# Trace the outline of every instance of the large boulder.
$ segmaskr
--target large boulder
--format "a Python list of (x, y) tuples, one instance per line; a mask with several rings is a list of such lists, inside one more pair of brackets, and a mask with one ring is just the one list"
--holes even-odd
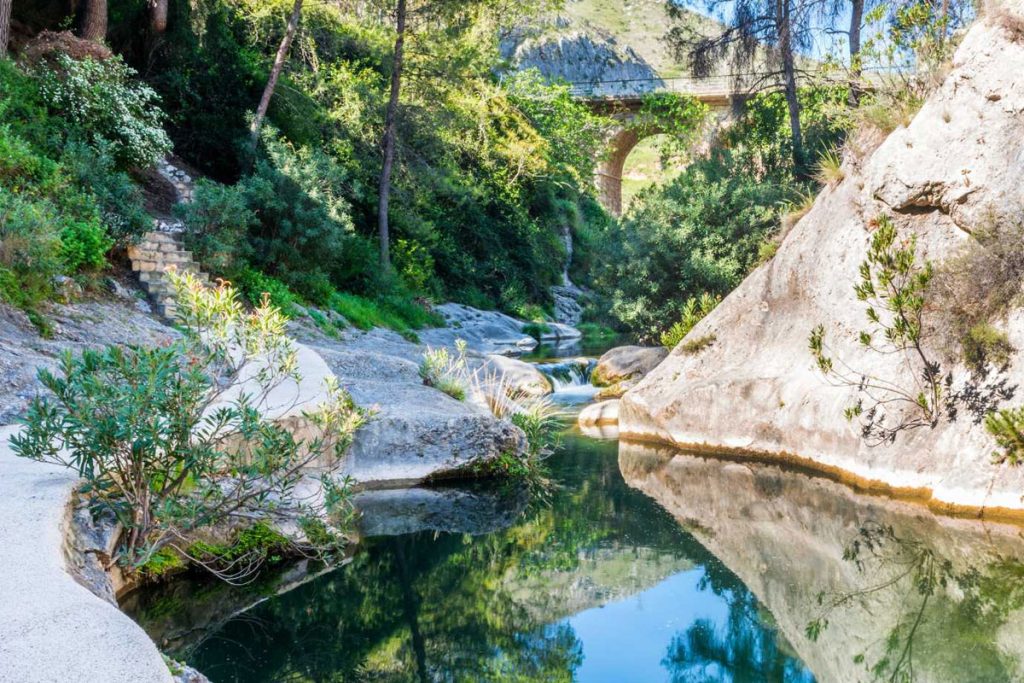
[(599, 386), (611, 386), (624, 381), (639, 379), (645, 376), (667, 357), (668, 351), (662, 347), (623, 346), (611, 349), (601, 356), (594, 371), (592, 378), (593, 383)]
[(341, 340), (329, 339), (306, 330), (302, 339), (322, 356), (343, 387), (349, 391), (355, 403), (371, 412), (368, 422), (358, 430), (339, 470), (340, 474), (350, 476), (363, 486), (405, 485), (455, 475), (475, 465), (508, 453), (521, 453), (525, 446), (525, 438), (521, 430), (507, 422), (495, 418), (485, 406), (469, 400), (460, 401), (424, 384), (418, 373), (418, 363), (424, 348), (404, 340), (395, 333), (383, 330), (352, 334)]
[(524, 322), (496, 311), (484, 311), (460, 304), (445, 303), (434, 308), (444, 319), (447, 326), (419, 331), (418, 335), (423, 343), (436, 347), (440, 346), (453, 347), (457, 339), (464, 340), (470, 349), (482, 353), (519, 353), (531, 350), (537, 346), (537, 340), (523, 332)]
[(506, 387), (527, 396), (538, 397), (551, 393), (553, 388), (548, 378), (539, 370), (535, 364), (525, 362), (517, 359), (495, 354), (487, 355), (485, 361), (477, 371), (481, 378), (481, 384), (490, 385), (501, 384)]
[[(1020, 183), (1024, 152), (1024, 86), (1024, 45), (1004, 28), (982, 21), (969, 31), (956, 54), (952, 71), (907, 128), (896, 129), (866, 161), (848, 156), (843, 165), (844, 179), (821, 193), (809, 213), (791, 230), (772, 260), (755, 271), (689, 334), (692, 339), (714, 334), (717, 343), (694, 353), (680, 347), (621, 399), (619, 429), (624, 437), (798, 459), (807, 464), (908, 490), (952, 507), (1024, 509), (1024, 470), (993, 465), (995, 444), (982, 423), (983, 401), (964, 407), (953, 420), (943, 416), (937, 426), (905, 430), (880, 443), (863, 437), (861, 420), (846, 420), (843, 410), (858, 397), (857, 386), (833, 386), (817, 369), (807, 343), (812, 329), (822, 324), (831, 355), (860, 375), (879, 377), (900, 386), (913, 387), (921, 375), (898, 354), (884, 354), (862, 347), (855, 333), (867, 327), (865, 307), (853, 291), (879, 215), (890, 215), (903, 238), (916, 234), (919, 253), (937, 263), (957, 253), (971, 231), (992, 216), (1020, 215), (1024, 202), (1024, 184)], [(1024, 354), (1017, 353), (1005, 373), (980, 386), (960, 364), (944, 364), (956, 379), (951, 391), (981, 399), (997, 385), (1016, 390), (1024, 383)], [(1024, 350), (1024, 311), (1017, 307), (1001, 325), (1016, 348)]]

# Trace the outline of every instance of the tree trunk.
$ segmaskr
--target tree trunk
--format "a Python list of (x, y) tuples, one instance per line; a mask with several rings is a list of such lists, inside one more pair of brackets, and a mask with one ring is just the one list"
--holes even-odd
[(0, 0), (0, 58), (6, 57), (8, 48), (10, 29), (10, 20), (12, 4), (12, 0)]
[(792, 152), (795, 172), (798, 176), (803, 173), (803, 156), (801, 126), (799, 116), (800, 112), (797, 89), (795, 59), (792, 43), (791, 25), (791, 0), (776, 0), (776, 22), (779, 38), (779, 47), (783, 67), (785, 96), (788, 108), (791, 131)]
[(849, 48), (851, 71), (851, 79), (849, 97), (850, 104), (855, 107), (859, 103), (862, 68), (860, 53), (861, 49), (861, 31), (863, 19), (864, 0), (852, 0), (849, 34)]
[(166, 31), (168, 18), (168, 8), (169, 0), (149, 0), (150, 8), (150, 28), (155, 33), (162, 33)]
[(397, 109), (399, 102), (406, 17), (406, 0), (398, 0), (396, 23), (396, 36), (389, 102), (386, 110), (385, 125), (382, 143), (383, 159), (379, 191), (378, 223), (380, 242), (380, 262), (382, 270), (386, 272), (390, 270), (388, 213), (392, 171), (395, 147)]
[(104, 42), (107, 31), (107, 0), (87, 0), (85, 10), (82, 27), (82, 38), (96, 42)]
[(254, 149), (258, 140), (260, 128), (265, 117), (278, 80), (295, 34), (300, 18), (303, 0), (296, 0), (287, 24), (284, 36), (280, 45), (251, 127), (251, 138)]

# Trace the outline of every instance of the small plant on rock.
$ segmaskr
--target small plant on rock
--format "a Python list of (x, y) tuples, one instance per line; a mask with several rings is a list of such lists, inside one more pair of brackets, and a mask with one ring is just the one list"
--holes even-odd
[[(863, 347), (882, 354), (902, 356), (904, 366), (913, 379), (910, 385), (856, 371), (844, 362), (829, 355), (823, 325), (816, 326), (809, 337), (809, 347), (820, 371), (838, 385), (854, 388), (859, 396), (846, 410), (847, 419), (864, 417), (863, 435), (879, 441), (893, 440), (899, 431), (924, 426), (934, 427), (941, 418), (944, 401), (944, 391), (951, 378), (942, 376), (940, 364), (926, 352), (924, 342), (926, 293), (934, 272), (931, 263), (918, 261), (915, 238), (900, 241), (894, 224), (887, 216), (878, 217), (867, 257), (860, 267), (860, 282), (854, 286), (857, 298), (868, 305), (866, 312), (869, 328), (858, 333), (858, 341)], [(890, 419), (887, 408), (902, 407), (895, 420)]]
[[(316, 437), (303, 441), (263, 415), (275, 389), (298, 378), (296, 349), (285, 333), (286, 318), (266, 301), (250, 312), (243, 307), (234, 289), (226, 284), (207, 290), (190, 274), (172, 274), (182, 333), (180, 340), (154, 348), (113, 347), (64, 356), (57, 372), (40, 371), (40, 379), (52, 395), (33, 401), (23, 431), (10, 439), (17, 455), (70, 467), (83, 478), (81, 490), (95, 507), (113, 514), (123, 529), (114, 559), (131, 573), (152, 564), (169, 565), (171, 551), (194, 560), (187, 550), (200, 531), (261, 520), (331, 518), (346, 501), (329, 495), (327, 505), (316, 508), (298, 502), (292, 494), (309, 463), (323, 455), (343, 453), (364, 416), (335, 381), (327, 382), (327, 400), (305, 416), (316, 429)], [(225, 580), (241, 580), (245, 576), (236, 571), (219, 573)], [(332, 529), (329, 540), (339, 542), (341, 529)], [(325, 490), (335, 490), (335, 483), (325, 480)], [(315, 551), (330, 551), (325, 544)]]
[(684, 305), (681, 320), (672, 325), (669, 329), (661, 334), (660, 339), (661, 344), (671, 351), (683, 340), (690, 331), (720, 303), (721, 299), (706, 292), (699, 298), (689, 298)]
[(467, 346), (464, 340), (458, 339), (456, 343), (456, 348), (454, 354), (444, 347), (427, 349), (422, 358), (419, 368), (419, 374), (425, 385), (436, 388), (459, 401), (465, 400), (469, 381), (469, 374), (466, 355)]
[(841, 152), (834, 148), (830, 148), (823, 151), (818, 161), (815, 172), (815, 179), (824, 186), (832, 186), (841, 182), (844, 178), (845, 174), (842, 168), (842, 159)]

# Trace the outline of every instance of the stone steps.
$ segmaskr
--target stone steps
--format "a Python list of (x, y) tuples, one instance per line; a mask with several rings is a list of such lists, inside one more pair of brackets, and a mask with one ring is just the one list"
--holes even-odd
[(172, 267), (179, 272), (189, 272), (194, 274), (203, 285), (210, 285), (210, 277), (195, 260), (192, 253), (183, 246), (176, 235), (158, 231), (154, 231), (145, 235), (139, 244), (129, 247), (128, 254), (132, 267), (144, 289), (151, 299), (157, 313), (170, 320), (174, 320), (176, 313), (174, 290), (166, 273)]

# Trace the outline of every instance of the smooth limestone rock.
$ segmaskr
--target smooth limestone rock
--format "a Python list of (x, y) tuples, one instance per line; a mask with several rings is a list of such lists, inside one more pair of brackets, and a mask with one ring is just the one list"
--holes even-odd
[[(1019, 527), (932, 515), (918, 504), (858, 493), (844, 484), (764, 464), (731, 462), (681, 453), (676, 450), (622, 442), (618, 462), (626, 483), (653, 498), (753, 592), (785, 639), (821, 683), (866, 683), (879, 680), (869, 669), (886, 657), (892, 665), (909, 643), (914, 680), (923, 683), (964, 683), (1024, 680), (1024, 641), (1020, 637), (1024, 614), (1020, 601), (1006, 600), (1024, 564), (1024, 546)], [(815, 642), (807, 636), (808, 623), (822, 616), (828, 621)], [(924, 602), (919, 587), (926, 585), (931, 571), (933, 594)], [(855, 558), (847, 553), (859, 540), (861, 553)], [(911, 628), (923, 603), (921, 628)], [(891, 668), (881, 677), (889, 681)], [(900, 624), (894, 641), (888, 640)]]
[(602, 426), (614, 426), (618, 424), (619, 404), (619, 400), (613, 399), (598, 402), (586, 406), (580, 413), (578, 417), (578, 423), (581, 427)]
[(418, 331), (418, 336), (425, 345), (437, 347), (441, 346), (454, 347), (456, 339), (463, 339), (470, 349), (483, 353), (519, 353), (531, 350), (537, 346), (537, 341), (522, 331), (524, 323), (512, 317), (496, 311), (484, 311), (460, 304), (448, 303), (435, 307), (436, 311), (442, 315), (446, 323), (446, 327)]
[[(984, 429), (978, 404), (961, 408), (955, 420), (899, 433), (892, 443), (870, 444), (862, 436), (859, 420), (847, 421), (842, 411), (855, 399), (856, 389), (833, 386), (819, 373), (807, 348), (811, 329), (822, 323), (830, 354), (856, 372), (883, 378), (903, 386), (914, 386), (918, 376), (902, 364), (899, 354), (881, 354), (861, 347), (855, 333), (866, 328), (865, 304), (857, 300), (853, 288), (870, 242), (875, 217), (889, 213), (903, 236), (916, 235), (920, 252), (937, 263), (953, 255), (986, 216), (1019, 215), (1024, 204), (1024, 137), (1021, 133), (1024, 116), (1024, 45), (1003, 29), (982, 21), (969, 31), (956, 54), (952, 71), (906, 129), (897, 129), (866, 161), (845, 160), (843, 181), (819, 194), (811, 211), (791, 231), (772, 260), (755, 271), (689, 334), (691, 339), (714, 333), (717, 343), (690, 355), (679, 347), (621, 400), (619, 429), (624, 436), (669, 443), (799, 456), (818, 465), (893, 486), (923, 489), (932, 496), (932, 504), (1024, 509), (1024, 470), (993, 466), (994, 442)], [(1024, 384), (1024, 354), (1016, 353), (1006, 375), (990, 377), (985, 384), (969, 384), (969, 373), (961, 366), (944, 365), (956, 379), (953, 389), (987, 393), (1001, 380), (1019, 396)], [(1017, 349), (1024, 349), (1024, 311), (1017, 307), (1001, 326)]]
[(592, 379), (593, 383), (600, 386), (609, 386), (628, 380), (638, 379), (644, 377), (668, 356), (668, 351), (662, 347), (623, 346), (611, 349), (601, 356), (594, 371)]
[(544, 396), (552, 392), (553, 388), (548, 378), (539, 370), (535, 364), (525, 362), (517, 359), (495, 354), (487, 355), (485, 361), (478, 371), (482, 384), (489, 385), (504, 384), (506, 387), (532, 397)]
[(81, 681), (129, 681), (141, 683), (171, 683), (172, 676), (155, 645), (129, 617), (73, 579), (65, 568), (65, 530), (69, 524), (72, 496), (78, 480), (74, 473), (65, 469), (19, 458), (12, 453), (7, 440), (18, 427), (0, 427), (0, 567), (0, 681), (7, 683), (47, 683)]
[(498, 420), (483, 406), (470, 400), (460, 401), (424, 384), (418, 373), (418, 365), (425, 348), (407, 341), (391, 331), (350, 332), (342, 339), (326, 338), (313, 328), (293, 329), (306, 344), (321, 355), (342, 386), (350, 392), (357, 405), (371, 411), (371, 417), (355, 435), (352, 445), (341, 466), (340, 473), (352, 477), (363, 486), (376, 487), (406, 485), (453, 474), (476, 463), (495, 458), (504, 453), (521, 453), (526, 445), (522, 431), (507, 422)]

